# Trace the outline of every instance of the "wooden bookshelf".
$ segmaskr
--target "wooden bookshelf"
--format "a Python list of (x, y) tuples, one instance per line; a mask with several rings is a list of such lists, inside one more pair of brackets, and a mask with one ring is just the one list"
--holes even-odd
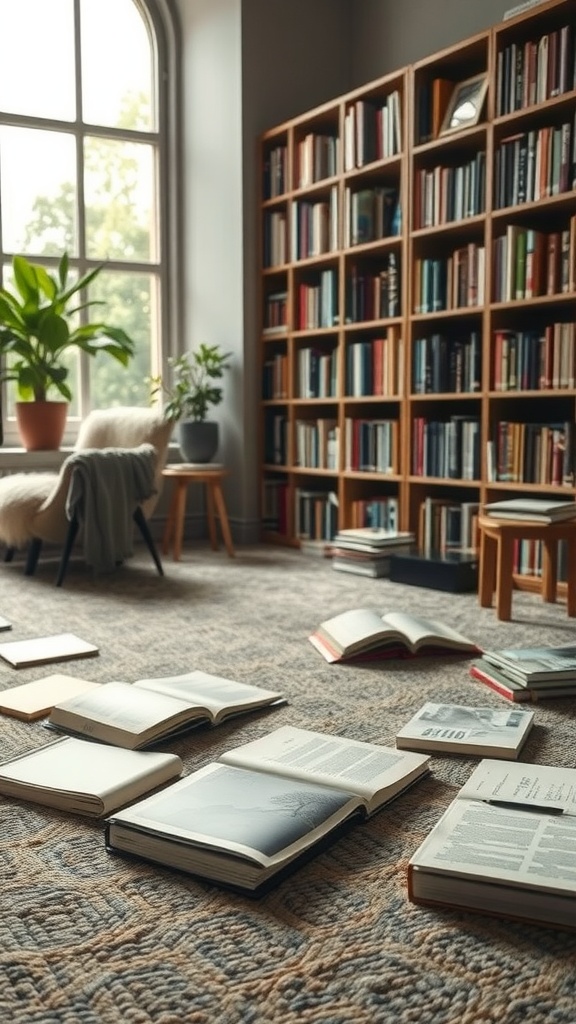
[[(330, 539), (332, 530), (371, 522), (414, 530), (422, 546), (476, 548), (476, 512), (484, 502), (523, 494), (576, 494), (576, 380), (576, 3), (572, 0), (549, 0), (474, 36), (266, 132), (261, 139), (263, 198), (261, 206), (261, 459), (263, 538), (296, 545), (304, 538)], [(519, 566), (531, 586), (538, 586), (538, 552), (521, 551)]]

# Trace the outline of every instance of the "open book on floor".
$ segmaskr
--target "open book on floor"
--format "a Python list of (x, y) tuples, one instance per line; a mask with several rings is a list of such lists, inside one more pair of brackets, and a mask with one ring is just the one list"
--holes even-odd
[(199, 671), (192, 671), (186, 674), (170, 677), (139, 680), (133, 684), (114, 681), (60, 703), (53, 708), (47, 721), (48, 726), (73, 735), (85, 736), (89, 739), (133, 749), (143, 748), (203, 723), (217, 725), (228, 717), (286, 702), (280, 693)]
[(486, 757), (498, 757), (504, 759), (516, 759), (533, 725), (535, 716), (533, 711), (514, 709), (499, 710), (488, 707), (478, 707), (441, 703), (427, 702), (396, 734), (396, 746), (401, 749), (430, 752), (471, 754)]
[(27, 800), (69, 812), (95, 817), (106, 815), (179, 776), (183, 767), (180, 758), (175, 754), (126, 750), (118, 747), (108, 747), (85, 740), (65, 737), (0, 764), (0, 793), (5, 796)]
[(465, 909), (563, 927), (576, 928), (576, 876), (573, 851), (576, 841), (576, 769), (514, 763), (497, 760), (483, 760), (409, 862), (408, 873), (409, 898), (414, 902), (457, 909)]
[(134, 855), (243, 891), (259, 894), (340, 834), (356, 818), (370, 816), (428, 772), (430, 757), (287, 726), (255, 741), (236, 748), (158, 794), (115, 815), (107, 821), (106, 840), (108, 849)]
[(344, 612), (324, 621), (308, 639), (329, 663), (363, 657), (404, 657), (420, 655), (454, 653), (469, 654), (480, 653), (478, 646), (447, 625), (403, 612), (392, 612), (382, 615), (373, 608), (362, 608)]

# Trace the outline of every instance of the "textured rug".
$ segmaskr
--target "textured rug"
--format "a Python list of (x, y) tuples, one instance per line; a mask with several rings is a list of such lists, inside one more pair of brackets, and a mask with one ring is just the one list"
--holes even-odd
[[(576, 935), (477, 915), (432, 911), (409, 904), (405, 869), (409, 858), (475, 765), (473, 758), (434, 757), (432, 776), (307, 864), (258, 902), (145, 863), (129, 862), (105, 853), (102, 824), (0, 797), (0, 861), (3, 883), (0, 895), (0, 1020), (17, 1024), (236, 1024), (249, 1022), (352, 1024), (482, 1024), (573, 1024), (576, 1020)], [(100, 657), (63, 665), (62, 670), (97, 681), (179, 673), (196, 668), (283, 690), (290, 703), (285, 707), (189, 734), (166, 747), (183, 756), (187, 772), (217, 757), (220, 752), (286, 723), (391, 745), (396, 731), (427, 698), (509, 708), (504, 699), (469, 678), (466, 660), (450, 658), (371, 663), (361, 666), (327, 665), (306, 638), (321, 619), (356, 606), (412, 610), (447, 621), (485, 647), (574, 642), (575, 622), (567, 619), (564, 605), (547, 606), (535, 595), (515, 593), (512, 623), (500, 623), (492, 610), (480, 609), (474, 594), (454, 596), (335, 572), (328, 563), (286, 549), (240, 548), (235, 559), (203, 548), (188, 548), (181, 564), (165, 563), (166, 578), (160, 579), (143, 551), (111, 577), (93, 578), (80, 562), (71, 564), (63, 589), (54, 588), (55, 563), (44, 562), (33, 579), (23, 577), (21, 564), (1, 565), (0, 612), (13, 622), (11, 640), (70, 630), (100, 646)], [(537, 722), (521, 760), (575, 766), (576, 700), (553, 700), (535, 705)], [(0, 717), (0, 751), (4, 758), (49, 740), (41, 725)], [(1, 689), (46, 675), (53, 668), (15, 669), (0, 667)]]

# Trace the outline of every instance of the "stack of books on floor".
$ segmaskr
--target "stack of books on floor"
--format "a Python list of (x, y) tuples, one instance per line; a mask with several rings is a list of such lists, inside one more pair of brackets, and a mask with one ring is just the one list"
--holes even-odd
[(360, 528), (343, 529), (336, 534), (332, 548), (332, 567), (336, 570), (376, 578), (390, 575), (390, 555), (410, 551), (415, 542), (415, 535), (410, 532), (401, 532), (378, 527), (364, 527)]
[(529, 521), (541, 523), (557, 523), (576, 518), (576, 501), (552, 501), (523, 497), (517, 499), (503, 500), (489, 503), (484, 506), (484, 514), (490, 518)]
[(562, 647), (542, 647), (511, 649), (506, 649), (494, 652), (483, 652), (482, 656), (471, 663), (470, 675), (511, 701), (536, 701), (544, 698), (561, 697), (568, 697), (576, 694), (576, 646), (564, 646)]

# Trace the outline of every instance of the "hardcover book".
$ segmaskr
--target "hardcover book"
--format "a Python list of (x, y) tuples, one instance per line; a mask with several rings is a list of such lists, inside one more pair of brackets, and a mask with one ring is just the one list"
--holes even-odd
[(477, 645), (445, 624), (402, 612), (392, 612), (382, 615), (374, 608), (362, 608), (343, 612), (321, 623), (315, 632), (309, 636), (310, 642), (329, 663), (365, 656), (396, 657), (450, 653), (470, 654), (479, 652)]
[(519, 498), (488, 503), (484, 507), (484, 514), (496, 518), (516, 519), (539, 522), (558, 522), (576, 517), (576, 501), (550, 501), (538, 499)]
[(411, 901), (428, 905), (467, 910), (569, 928), (576, 928), (576, 876), (571, 855), (576, 827), (576, 769), (515, 763), (488, 759), (481, 762), (409, 862), (408, 871), (408, 892)]
[(4, 796), (27, 800), (69, 812), (95, 817), (103, 816), (136, 799), (180, 775), (183, 767), (179, 756), (167, 753), (131, 751), (116, 747), (107, 747), (84, 740), (65, 737), (0, 764), (0, 791)]
[(44, 717), (50, 712), (54, 705), (78, 694), (98, 687), (100, 684), (75, 677), (62, 674), (54, 674), (31, 682), (12, 687), (0, 693), (0, 713), (28, 721)]
[(545, 688), (551, 685), (560, 685), (563, 680), (571, 684), (576, 684), (576, 646), (568, 645), (560, 647), (543, 647), (502, 649), (497, 651), (483, 651), (483, 657), (488, 663), (498, 668), (511, 678), (521, 684)]
[(502, 711), (491, 708), (428, 702), (400, 729), (396, 736), (397, 748), (434, 753), (468, 754), (516, 760), (534, 722), (534, 712), (516, 709)]
[(107, 849), (139, 856), (257, 896), (336, 836), (356, 819), (369, 817), (430, 771), (428, 756), (287, 726), (221, 755), (218, 762), (207, 765), (163, 791), (111, 817), (106, 824)]
[(49, 727), (74, 735), (86, 736), (91, 739), (132, 749), (142, 748), (201, 724), (218, 725), (228, 717), (285, 702), (281, 694), (200, 671), (192, 671), (183, 675), (163, 678), (137, 680), (134, 684), (118, 681), (106, 683), (93, 690), (57, 704), (52, 710), (47, 723)]
[(572, 680), (559, 681), (556, 685), (552, 684), (542, 687), (521, 684), (503, 671), (482, 657), (481, 657), (471, 663), (469, 670), (471, 677), (481, 682), (497, 693), (511, 701), (516, 702), (537, 701), (542, 699), (576, 696), (576, 677)]

